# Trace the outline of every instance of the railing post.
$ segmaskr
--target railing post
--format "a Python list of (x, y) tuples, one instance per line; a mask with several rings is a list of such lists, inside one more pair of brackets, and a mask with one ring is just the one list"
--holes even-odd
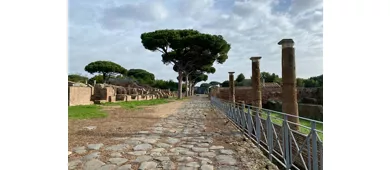
[(289, 136), (290, 137), (289, 133), (289, 129), (287, 119), (287, 115), (284, 115), (284, 118), (282, 128), (283, 128), (282, 133), (283, 134), (282, 138), (284, 146), (283, 151), (284, 149), (284, 156), (286, 168), (287, 170), (290, 169), (291, 164), (292, 160), (292, 156), (290, 152), (291, 147), (290, 142)]
[(272, 123), (270, 113), (271, 112), (267, 111), (267, 132), (266, 130), (267, 134), (267, 138), (268, 150), (269, 155), (268, 156), (270, 161), (272, 161), (273, 145), (273, 138), (272, 127)]
[(315, 130), (316, 128), (316, 124), (313, 120), (311, 123), (312, 139), (312, 148), (313, 166), (313, 170), (318, 170), (318, 160), (317, 143), (317, 134)]
[(307, 146), (308, 156), (308, 160), (307, 167), (308, 165), (308, 170), (311, 170), (312, 165), (311, 162), (311, 153), (310, 140), (310, 136), (312, 132), (310, 132), (307, 137), (308, 138), (307, 141)]
[(244, 124), (245, 126), (244, 122), (245, 124), (244, 120), (245, 106), (245, 104), (242, 104), (242, 112), (240, 112), (240, 117), (241, 121), (240, 119), (241, 124), (241, 128), (244, 129), (245, 129)]
[(253, 128), (252, 121), (251, 113), (252, 109), (251, 111), (251, 106), (248, 106), (247, 119), (247, 129), (249, 137), (251, 137)]
[(259, 110), (259, 109), (258, 107), (256, 113), (255, 117), (256, 127), (255, 126), (256, 130), (256, 135), (257, 141), (260, 145), (261, 132), (260, 119), (259, 113), (260, 115)]

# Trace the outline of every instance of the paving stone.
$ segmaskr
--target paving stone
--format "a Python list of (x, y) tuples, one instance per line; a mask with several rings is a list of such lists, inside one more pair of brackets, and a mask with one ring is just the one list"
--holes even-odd
[(212, 164), (212, 162), (209, 158), (197, 157), (196, 158), (200, 160), (201, 160), (201, 164), (208, 164), (206, 163)]
[(230, 155), (234, 153), (234, 151), (227, 149), (222, 149), (221, 148), (220, 153)]
[(189, 149), (180, 147), (175, 147), (177, 148), (173, 148), (168, 151), (172, 152), (176, 152), (189, 151)]
[(202, 165), (200, 168), (200, 170), (214, 170), (214, 167), (211, 165)]
[(143, 143), (141, 141), (137, 140), (129, 139), (131, 140), (126, 140), (125, 143), (130, 145), (133, 146)]
[(111, 163), (118, 165), (120, 165), (125, 163), (129, 160), (128, 159), (122, 158), (110, 158), (108, 161)]
[(145, 139), (141, 141), (143, 141), (143, 142), (152, 144), (157, 142), (157, 140), (155, 139)]
[(143, 156), (139, 156), (132, 162), (139, 162), (137, 163), (148, 161), (152, 159), (152, 157), (147, 155), (141, 155)]
[(209, 147), (209, 143), (197, 143), (195, 144), (199, 147)]
[(146, 153), (146, 151), (134, 151), (132, 152), (128, 152), (128, 154), (133, 155), (140, 156), (141, 155), (145, 155)]
[(197, 162), (190, 162), (186, 164), (186, 166), (191, 167), (200, 167), (199, 163)]
[(133, 150), (138, 151), (143, 150), (147, 150), (152, 149), (152, 145), (148, 144), (138, 144), (140, 145), (136, 145), (133, 149)]
[(75, 160), (68, 163), (68, 169), (72, 170), (76, 168), (77, 168), (78, 165), (82, 163), (82, 161), (80, 160)]
[(78, 154), (83, 154), (87, 152), (87, 150), (75, 150), (74, 152)]
[(175, 156), (179, 155), (179, 152), (173, 152), (169, 153), (165, 153), (166, 156)]
[(149, 135), (151, 136), (146, 136), (146, 139), (156, 139), (157, 140), (161, 138), (161, 136), (159, 135)]
[(116, 151), (122, 151), (128, 148), (128, 145), (126, 144), (119, 144), (117, 145), (113, 145), (105, 148), (105, 150)]
[(139, 168), (139, 170), (147, 170), (152, 169), (157, 167), (157, 163), (152, 161), (148, 161), (150, 162), (142, 162)]
[(194, 139), (205, 139), (205, 137), (204, 136), (200, 136), (198, 137), (194, 137)]
[(103, 146), (105, 145), (101, 143), (97, 144), (91, 144), (87, 145), (87, 148), (90, 150), (98, 150)]
[(203, 148), (193, 147), (192, 150), (196, 152), (207, 152), (210, 150), (207, 148)]
[(202, 152), (198, 154), (202, 157), (205, 157), (212, 158), (216, 156), (217, 155), (213, 152)]
[(168, 157), (155, 157), (154, 160), (156, 160), (160, 162), (166, 161), (170, 161), (170, 158)]
[(103, 166), (98, 169), (100, 170), (115, 170), (116, 169), (116, 165), (113, 165), (109, 164), (111, 165), (103, 165)]
[(149, 131), (139, 131), (138, 134), (149, 134)]
[(182, 137), (181, 140), (185, 141), (193, 138), (191, 137)]
[(163, 152), (167, 151), (163, 148), (154, 148), (156, 149), (152, 149), (151, 152)]
[(215, 157), (218, 163), (222, 165), (236, 165), (237, 162), (236, 159), (232, 158), (234, 157), (230, 155), (219, 155)]
[(72, 151), (78, 154), (82, 154), (87, 152), (84, 146), (80, 146), (82, 147), (77, 147), (73, 148), (73, 150)]
[(145, 137), (133, 137), (128, 140), (138, 141), (141, 141), (145, 139)]
[(214, 146), (214, 145), (210, 147), (210, 150), (219, 149), (224, 149), (224, 147), (222, 146)]
[(170, 144), (175, 144), (179, 142), (180, 142), (180, 140), (176, 138), (172, 138), (170, 137), (165, 141)]
[(170, 170), (177, 169), (175, 167), (175, 163), (171, 161), (163, 161), (162, 163), (161, 161), (162, 169), (165, 170)]
[(92, 159), (92, 160), (87, 161), (84, 165), (83, 169), (86, 170), (95, 170), (99, 168), (104, 165), (106, 164), (101, 161), (96, 159)]
[(94, 159), (96, 159), (100, 157), (100, 152), (95, 152), (91, 153), (87, 155), (82, 158), (82, 161), (88, 161)]
[(122, 154), (117, 152), (113, 152), (115, 153), (111, 153), (110, 156), (113, 157), (122, 157)]
[(118, 169), (115, 170), (131, 170), (131, 166), (133, 166), (131, 164), (127, 164), (125, 165), (120, 166)]
[(180, 162), (188, 162), (193, 161), (193, 158), (189, 157), (177, 157), (176, 160)]
[(152, 152), (151, 151), (150, 156), (154, 157), (158, 157), (162, 156), (162, 153), (160, 152)]
[(179, 145), (184, 148), (189, 148), (189, 149), (195, 146), (193, 145)]
[(156, 146), (160, 148), (170, 148), (171, 146), (171, 145), (164, 143), (157, 143)]
[(80, 150), (85, 150), (86, 149), (85, 146), (81, 146), (79, 147), (75, 147), (71, 150), (73, 151)]

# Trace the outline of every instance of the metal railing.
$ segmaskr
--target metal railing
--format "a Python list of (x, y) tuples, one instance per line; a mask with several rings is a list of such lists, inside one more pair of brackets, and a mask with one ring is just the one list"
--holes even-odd
[[(214, 97), (211, 97), (211, 104), (224, 113), (234, 125), (238, 128), (248, 137), (267, 153), (270, 160), (275, 160), (286, 169), (323, 170), (323, 144), (322, 140), (323, 136), (322, 126), (322, 122), (302, 117), (295, 116), (275, 111), (264, 109), (244, 104), (234, 103)], [(295, 123), (288, 120), (292, 118), (299, 118), (300, 123)]]

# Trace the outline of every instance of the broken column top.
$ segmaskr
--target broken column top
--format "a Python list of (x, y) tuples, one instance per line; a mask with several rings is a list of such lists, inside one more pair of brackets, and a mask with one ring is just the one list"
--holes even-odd
[(250, 60), (254, 61), (259, 60), (263, 57), (259, 56), (253, 56), (255, 57), (251, 57)]
[(251, 63), (255, 62), (259, 62), (259, 60), (263, 57), (259, 56), (253, 56), (255, 57), (251, 57), (250, 60), (253, 62)]
[(227, 72), (230, 74), (234, 74), (236, 72)]
[(294, 42), (293, 39), (283, 39), (277, 43), (279, 44), (277, 45), (282, 45), (282, 48), (289, 47), (293, 47), (294, 46)]

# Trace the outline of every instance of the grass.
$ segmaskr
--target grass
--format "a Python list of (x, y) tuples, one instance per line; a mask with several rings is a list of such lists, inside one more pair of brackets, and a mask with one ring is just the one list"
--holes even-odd
[(103, 110), (102, 111), (103, 106), (120, 106), (121, 108), (128, 109), (135, 109), (139, 106), (148, 106), (162, 104), (170, 102), (166, 99), (156, 99), (154, 100), (135, 101), (127, 102), (122, 102), (106, 103), (99, 105), (93, 105), (73, 106), (69, 106), (68, 109), (68, 119), (83, 119), (102, 118), (107, 117), (108, 114)]
[(162, 104), (170, 102), (166, 99), (153, 99), (155, 100), (151, 100), (135, 101), (127, 102), (123, 102), (105, 103), (101, 105), (106, 106), (120, 106), (122, 108), (129, 109), (133, 109), (138, 107), (139, 106), (148, 106)]
[[(272, 113), (271, 111), (271, 121), (275, 124), (282, 126), (284, 117), (285, 116), (277, 113)], [(299, 118), (299, 124), (310, 128), (311, 126), (311, 122), (307, 120)], [(308, 134), (310, 133), (310, 129), (306, 128), (300, 126), (299, 131), (300, 132), (304, 134)], [(323, 130), (323, 124), (316, 123), (316, 130), (324, 131)], [(264, 111), (261, 115), (261, 118), (266, 119), (267, 119), (267, 115)], [(317, 132), (318, 135), (321, 140), (323, 140), (323, 133)], [(246, 107), (245, 111), (246, 113), (248, 109)], [(289, 125), (291, 126), (294, 125), (290, 123)]]
[(69, 106), (68, 109), (68, 119), (83, 119), (98, 118), (102, 118), (107, 116), (107, 113), (102, 110), (101, 111), (101, 106), (95, 105), (87, 105), (85, 106)]

